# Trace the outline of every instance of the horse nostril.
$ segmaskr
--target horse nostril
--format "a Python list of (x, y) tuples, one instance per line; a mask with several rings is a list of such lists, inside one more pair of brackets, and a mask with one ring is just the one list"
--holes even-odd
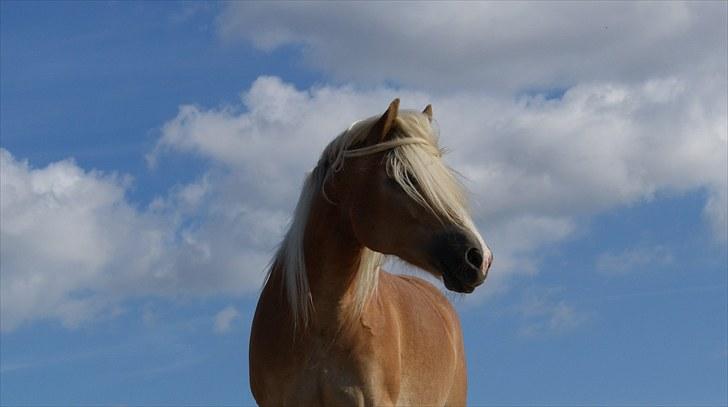
[(469, 265), (479, 271), (483, 263), (483, 254), (479, 249), (475, 248), (470, 248), (466, 253), (466, 259)]

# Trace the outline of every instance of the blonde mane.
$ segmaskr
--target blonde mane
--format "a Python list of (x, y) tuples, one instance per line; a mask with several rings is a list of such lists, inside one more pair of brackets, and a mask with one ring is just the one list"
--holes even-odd
[[(327, 179), (336, 175), (343, 167), (347, 158), (367, 155), (386, 151), (386, 169), (389, 176), (396, 181), (411, 198), (437, 216), (441, 221), (456, 224), (475, 232), (475, 228), (468, 213), (465, 193), (460, 183), (451, 170), (440, 160), (441, 152), (438, 146), (438, 137), (426, 115), (412, 111), (400, 111), (396, 119), (391, 140), (370, 146), (360, 147), (379, 117), (376, 116), (356, 122), (338, 136), (326, 147), (313, 171), (307, 176), (289, 228), (272, 262), (267, 279), (271, 278), (275, 270), (280, 270), (284, 288), (295, 326), (308, 325), (312, 311), (312, 300), (305, 267), (304, 248), (304, 234), (314, 196), (320, 191), (325, 199), (334, 204), (325, 193), (324, 186)], [(376, 290), (380, 268), (385, 258), (383, 254), (364, 248), (354, 282), (355, 286), (354, 301), (351, 318), (361, 315), (366, 304)]]

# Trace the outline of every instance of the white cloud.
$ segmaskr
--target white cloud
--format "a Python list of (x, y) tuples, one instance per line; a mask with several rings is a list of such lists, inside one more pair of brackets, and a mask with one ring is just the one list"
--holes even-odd
[[(118, 176), (83, 171), (70, 160), (54, 163), (43, 169), (31, 169), (27, 163), (17, 161), (5, 149), (0, 150), (2, 219), (1, 245), (2, 269), (0, 289), (2, 302), (2, 330), (11, 329), (24, 320), (41, 317), (59, 318), (67, 325), (72, 326), (95, 315), (101, 309), (114, 302), (118, 292), (108, 288), (129, 279), (121, 274), (132, 276), (146, 273), (158, 267), (168, 242), (157, 220), (139, 213), (125, 201), (124, 194), (128, 181)], [(134, 287), (143, 292), (147, 287)]]
[(232, 306), (228, 306), (220, 311), (215, 315), (214, 322), (214, 330), (216, 334), (221, 334), (229, 332), (232, 326), (233, 321), (239, 316), (239, 312), (236, 308)]
[[(710, 196), (704, 211), (720, 240), (728, 238), (726, 134), (728, 130), (726, 111), (728, 44), (728, 7), (723, 3), (674, 2), (664, 3), (431, 3), (286, 4), (230, 3), (221, 12), (216, 25), (224, 42), (247, 41), (265, 51), (292, 44), (301, 46), (303, 58), (311, 65), (346, 81), (379, 84), (388, 80), (416, 91), (378, 89), (353, 92), (351, 88), (315, 88), (307, 95), (288, 87), (275, 94), (266, 86), (252, 86), (243, 105), (252, 109), (262, 98), (278, 110), (277, 119), (282, 111), (319, 118), (302, 133), (314, 138), (327, 132), (332, 126), (316, 129), (318, 123), (353, 120), (352, 112), (377, 112), (388, 97), (402, 96), (404, 103), (415, 107), (433, 101), (448, 145), (453, 146), (453, 161), (473, 180), (484, 204), (480, 215), (493, 228), (518, 216), (546, 217), (563, 225), (575, 214), (587, 214), (651, 197), (655, 190), (707, 188)], [(526, 97), (513, 102), (513, 94), (557, 88), (569, 89), (562, 100), (550, 101)], [(307, 163), (329, 138), (313, 140), (303, 154)], [(323, 107), (323, 93), (337, 102)], [(288, 118), (293, 122), (306, 125), (306, 119)]]
[[(530, 251), (547, 242), (562, 240), (574, 230), (574, 216), (591, 214), (652, 197), (659, 190), (685, 191), (706, 188), (711, 194), (705, 212), (718, 230), (725, 230), (726, 138), (724, 79), (714, 78), (691, 82), (674, 78), (656, 79), (631, 86), (617, 83), (585, 84), (569, 89), (561, 100), (546, 100), (537, 96), (515, 100), (463, 93), (441, 96), (399, 89), (355, 90), (349, 87), (321, 86), (301, 91), (277, 78), (260, 77), (242, 97), (242, 105), (209, 110), (183, 105), (177, 117), (166, 124), (154, 157), (168, 150), (197, 153), (222, 164), (234, 174), (228, 191), (243, 191), (247, 195), (231, 198), (278, 214), (284, 220), (297, 196), (303, 174), (312, 168), (325, 144), (355, 119), (380, 112), (393, 97), (400, 96), (407, 107), (419, 108), (432, 101), (441, 130), (442, 144), (453, 152), (445, 158), (468, 179), (467, 183), (475, 197), (474, 214), (498, 253), (521, 253)], [(502, 266), (518, 256), (498, 257)]]
[[(124, 196), (130, 182), (126, 177), (83, 170), (70, 160), (36, 169), (1, 150), (2, 209), (1, 254), (2, 330), (10, 330), (27, 321), (51, 317), (72, 326), (115, 310), (130, 296), (175, 296), (256, 293), (263, 278), (265, 266), (283, 232), (303, 180), (327, 142), (356, 119), (381, 112), (392, 98), (401, 96), (404, 106), (419, 109), (432, 102), (442, 135), (442, 144), (453, 152), (445, 158), (466, 177), (474, 196), (474, 216), (496, 256), (491, 281), (513, 272), (536, 272), (540, 250), (571, 235), (585, 216), (652, 198), (657, 191), (708, 191), (704, 214), (722, 241), (728, 235), (728, 137), (726, 61), (726, 8), (724, 3), (515, 4), (467, 3), (452, 7), (436, 3), (364, 4), (270, 4), (230, 3), (218, 18), (218, 33), (227, 40), (244, 39), (267, 51), (288, 44), (301, 44), (308, 62), (353, 83), (392, 81), (405, 87), (315, 86), (302, 90), (275, 77), (260, 76), (242, 95), (240, 103), (213, 109), (187, 104), (163, 126), (160, 140), (148, 159), (163, 166), (166, 153), (197, 154), (210, 160), (210, 169), (194, 183), (179, 186), (155, 199), (147, 209), (134, 206)], [(568, 87), (562, 98), (547, 100), (526, 90)], [(553, 306), (553, 326), (569, 319), (569, 306)]]
[(177, 116), (164, 125), (160, 141), (149, 159), (157, 160), (173, 152), (194, 153), (208, 158), (213, 166), (197, 182), (177, 187), (142, 210), (131, 205), (124, 196), (129, 181), (122, 177), (84, 171), (68, 160), (35, 170), (2, 151), (2, 259), (3, 329), (11, 329), (22, 321), (51, 317), (72, 325), (91, 318), (132, 296), (145, 295), (174, 296), (256, 292), (262, 280), (265, 266), (283, 232), (306, 171), (311, 169), (325, 144), (355, 119), (381, 112), (392, 97), (400, 96), (407, 107), (420, 108), (431, 101), (441, 129), (442, 144), (453, 152), (445, 158), (466, 177), (474, 196), (473, 213), (495, 254), (493, 279), (503, 278), (506, 272), (535, 272), (540, 248), (569, 236), (577, 227), (576, 218), (651, 198), (656, 191), (708, 190), (705, 213), (717, 232), (726, 231), (726, 124), (725, 77), (708, 77), (692, 81), (672, 77), (635, 84), (596, 83), (574, 86), (560, 100), (545, 100), (538, 96), (513, 99), (472, 93), (436, 94), (383, 87), (363, 91), (347, 86), (318, 86), (303, 91), (274, 77), (261, 77), (242, 95), (242, 104), (215, 109), (182, 105)]
[(271, 250), (275, 243), (260, 233), (271, 235), (268, 217), (260, 208), (246, 213), (244, 208), (220, 208), (203, 199), (210, 186), (206, 180), (174, 190), (166, 200), (158, 199), (150, 209), (137, 209), (124, 197), (131, 180), (123, 177), (82, 170), (71, 159), (54, 163), (38, 170), (16, 159), (6, 150), (0, 148), (0, 196), (2, 219), (0, 235), (0, 315), (3, 331), (13, 330), (22, 323), (39, 319), (59, 319), (65, 326), (73, 327), (88, 320), (118, 314), (120, 305), (129, 298), (153, 295), (168, 297), (206, 295), (221, 293), (238, 294), (256, 291), (261, 283), (268, 258), (266, 250)]
[(559, 3), (521, 2), (465, 2), (456, 4), (447, 2), (326, 4), (322, 3), (228, 3), (218, 18), (218, 33), (227, 42), (244, 40), (265, 51), (292, 44), (301, 46), (307, 63), (341, 79), (377, 83), (388, 80), (419, 88), (444, 90), (461, 89), (480, 89), (487, 92), (522, 90), (526, 88), (567, 87), (586, 81), (615, 81), (635, 83), (657, 77), (704, 69), (716, 69), (725, 73), (727, 9), (724, 3), (678, 2)]

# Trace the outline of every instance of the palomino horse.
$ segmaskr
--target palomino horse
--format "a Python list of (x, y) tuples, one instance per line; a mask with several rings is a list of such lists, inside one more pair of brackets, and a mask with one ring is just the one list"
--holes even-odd
[(432, 110), (429, 105), (422, 113), (409, 111), (398, 112), (399, 100), (394, 100), (383, 115), (357, 122), (328, 145), (313, 172), (307, 177), (290, 228), (274, 258), (254, 316), (250, 342), (250, 383), (255, 400), (262, 406), (317, 405), (420, 406), (465, 405), (467, 383), (465, 358), (459, 319), (449, 301), (433, 285), (419, 278), (393, 275), (379, 269), (385, 255), (394, 255), (441, 278), (449, 290), (468, 294), (484, 281), (493, 256), (475, 228), (466, 208), (466, 195), (452, 172), (443, 163), (431, 125)]

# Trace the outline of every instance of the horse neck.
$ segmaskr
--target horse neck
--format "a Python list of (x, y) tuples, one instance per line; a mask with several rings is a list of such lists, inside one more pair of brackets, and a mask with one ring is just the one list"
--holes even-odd
[(306, 271), (314, 307), (313, 324), (321, 326), (340, 323), (343, 319), (352, 302), (358, 270), (363, 248), (356, 238), (346, 215), (339, 206), (332, 205), (319, 193), (314, 197), (304, 237), (304, 256), (306, 264)]

